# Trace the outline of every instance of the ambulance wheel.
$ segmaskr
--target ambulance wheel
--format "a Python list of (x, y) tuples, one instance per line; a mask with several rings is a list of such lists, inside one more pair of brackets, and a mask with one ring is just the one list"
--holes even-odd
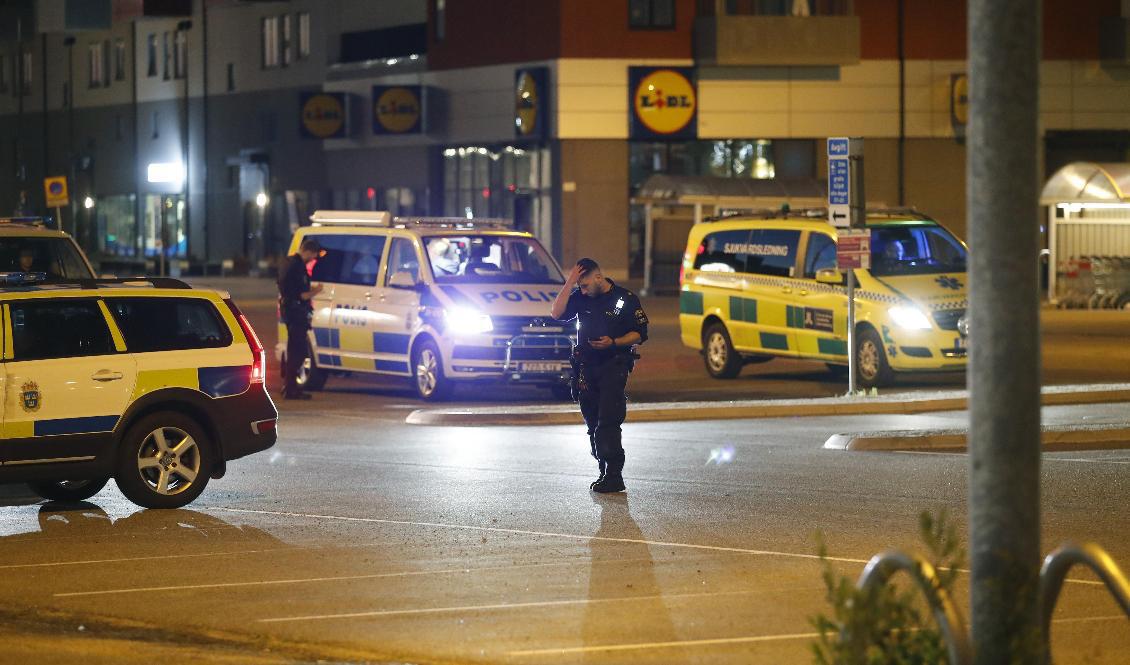
[(734, 348), (725, 326), (717, 322), (708, 326), (703, 333), (703, 355), (705, 368), (710, 376), (717, 379), (732, 379), (738, 376), (741, 370), (743, 362), (741, 357)]
[(207, 485), (214, 463), (212, 443), (204, 429), (192, 418), (176, 411), (160, 411), (146, 416), (134, 424), (126, 433), (117, 452), (115, 479), (120, 490), (130, 501), (147, 508), (171, 509), (183, 507), (197, 498)]
[(862, 388), (868, 388), (884, 386), (890, 384), (894, 378), (894, 374), (888, 363), (882, 340), (879, 335), (873, 328), (865, 327), (859, 330), (858, 341), (856, 345), (857, 375), (858, 384)]
[(39, 496), (52, 501), (71, 502), (83, 501), (92, 497), (102, 490), (109, 481), (109, 477), (83, 480), (38, 481), (27, 483), (32, 491)]
[(314, 362), (314, 356), (313, 349), (308, 347), (307, 355), (302, 365), (299, 369), (296, 379), (296, 383), (301, 390), (308, 391), (318, 391), (322, 390), (328, 377), (328, 373), (324, 370), (319, 369)]
[(434, 341), (428, 339), (419, 343), (414, 350), (412, 360), (414, 385), (418, 396), (422, 399), (429, 401), (441, 401), (445, 399), (451, 394), (453, 387), (452, 381), (444, 375), (440, 351)]
[(554, 399), (554, 400), (564, 402), (572, 402), (573, 401), (571, 393), (570, 386), (566, 384), (556, 384), (551, 387), (551, 393)]

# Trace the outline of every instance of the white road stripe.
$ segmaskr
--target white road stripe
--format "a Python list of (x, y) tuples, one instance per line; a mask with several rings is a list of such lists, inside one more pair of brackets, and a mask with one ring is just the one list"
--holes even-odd
[(362, 618), (464, 612), (470, 612), (494, 610), (505, 610), (621, 602), (631, 602), (643, 600), (663, 600), (757, 594), (764, 590), (748, 590), (746, 591), (689, 593), (683, 594), (661, 594), (608, 598), (526, 602), (522, 603), (509, 603), (396, 610), (381, 610), (346, 613), (269, 618), (256, 620), (260, 623), (277, 623), (316, 620)]
[[(562, 648), (512, 651), (506, 655), (513, 657), (528, 656), (557, 656), (583, 653), (640, 650), (751, 643), (794, 640), (801, 639), (813, 639), (819, 637), (819, 633), (797, 633), (772, 635), (674, 641)], [(1124, 615), (1071, 618), (1053, 620), (1053, 623), (1068, 623), (1106, 621), (1124, 619)]]
[(272, 548), (257, 550), (247, 550), (186, 554), (172, 554), (153, 556), (129, 557), (122, 558), (35, 563), (19, 564), (10, 564), (0, 565), (0, 569), (40, 568), (79, 565), (84, 565), (131, 562), (153, 560), (163, 560), (172, 559), (243, 555), (293, 550), (297, 548)]

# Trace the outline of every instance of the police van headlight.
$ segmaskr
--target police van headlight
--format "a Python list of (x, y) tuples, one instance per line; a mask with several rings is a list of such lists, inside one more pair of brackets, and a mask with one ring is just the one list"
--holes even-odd
[(463, 307), (453, 307), (445, 310), (446, 323), (452, 333), (467, 335), (490, 333), (493, 329), (493, 324), (490, 316), (471, 308)]
[(924, 312), (916, 307), (908, 306), (897, 306), (889, 309), (888, 313), (892, 321), (898, 326), (905, 329), (919, 330), (931, 328), (930, 321)]

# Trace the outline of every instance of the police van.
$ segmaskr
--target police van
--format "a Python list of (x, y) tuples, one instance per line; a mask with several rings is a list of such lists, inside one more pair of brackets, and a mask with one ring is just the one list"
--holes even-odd
[[(558, 399), (568, 396), (569, 361), (576, 334), (575, 325), (566, 326), (549, 318), (550, 305), (565, 282), (559, 266), (532, 234), (515, 231), (508, 220), (488, 219), (394, 217), (383, 211), (315, 211), (311, 225), (297, 229), (289, 251), (293, 255), (304, 240), (311, 237), (321, 245), (321, 254), (308, 265), (311, 281), (324, 287), (314, 298), (308, 357), (296, 381), (306, 390), (321, 390), (329, 376), (352, 372), (409, 378), (418, 396), (426, 400), (444, 400), (458, 383), (526, 384), (548, 388)], [(277, 356), (285, 368), (286, 328), (280, 320)]]
[[(827, 224), (824, 210), (741, 214), (709, 220), (692, 226), (680, 270), (680, 321), (682, 344), (701, 351), (707, 373), (722, 380), (736, 377), (744, 365), (783, 356), (824, 361), (834, 373), (846, 373), (848, 357), (846, 275), (837, 268), (837, 229)], [(870, 269), (856, 269), (856, 353), (859, 384), (864, 387), (887, 385), (901, 372), (964, 370), (967, 360), (967, 247), (937, 221), (911, 210), (869, 211), (867, 221), (871, 244)]]
[(177, 280), (48, 280), (46, 274), (0, 273), (0, 307), (2, 346), (0, 381), (4, 387), (0, 411), (0, 483), (24, 482), (46, 499), (81, 500), (93, 496), (113, 477), (125, 497), (147, 508), (174, 508), (186, 505), (200, 494), (210, 479), (224, 476), (227, 461), (269, 448), (275, 443), (277, 411), (264, 387), (265, 351), (245, 317), (224, 293), (193, 288)]

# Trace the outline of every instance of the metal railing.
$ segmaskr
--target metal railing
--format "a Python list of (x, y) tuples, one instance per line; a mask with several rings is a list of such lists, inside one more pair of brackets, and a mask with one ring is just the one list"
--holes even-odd
[[(856, 585), (861, 591), (885, 584), (898, 572), (906, 572), (923, 593), (946, 643), (949, 665), (968, 665), (972, 663), (972, 648), (962, 616), (941, 584), (935, 569), (930, 563), (918, 557), (898, 551), (889, 551), (874, 556), (867, 564)], [(1076, 565), (1083, 564), (1092, 570), (1107, 587), (1125, 614), (1130, 618), (1130, 583), (1120, 568), (1103, 548), (1094, 543), (1075, 544), (1068, 543), (1061, 546), (1046, 557), (1040, 573), (1040, 596), (1046, 665), (1051, 665), (1051, 623), (1055, 606), (1069, 570)]]

